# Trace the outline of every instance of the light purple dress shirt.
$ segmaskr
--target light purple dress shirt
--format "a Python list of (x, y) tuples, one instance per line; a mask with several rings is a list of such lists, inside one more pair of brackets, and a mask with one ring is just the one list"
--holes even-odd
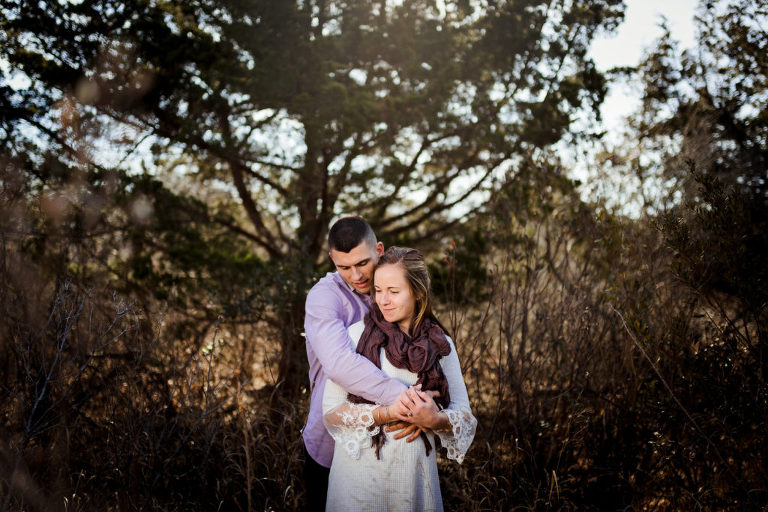
[(311, 391), (310, 409), (306, 425), (303, 430), (303, 438), (308, 453), (317, 463), (329, 468), (333, 459), (334, 441), (326, 430), (322, 417), (322, 401), (326, 380), (330, 378), (344, 389), (379, 404), (391, 404), (407, 388), (399, 381), (388, 377), (368, 359), (357, 353), (346, 328), (362, 319), (369, 308), (369, 298), (354, 291), (338, 273), (328, 273), (313, 286), (307, 297), (305, 305), (305, 333)]

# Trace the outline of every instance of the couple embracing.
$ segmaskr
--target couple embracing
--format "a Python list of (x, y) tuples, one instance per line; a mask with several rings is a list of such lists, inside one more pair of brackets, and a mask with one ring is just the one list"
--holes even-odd
[(392, 247), (385, 251), (368, 224), (360, 217), (342, 217), (329, 230), (329, 252), (337, 272), (327, 274), (310, 290), (306, 302), (305, 332), (311, 390), (310, 415), (303, 430), (307, 510), (341, 511), (422, 511), (443, 509), (437, 470), (435, 437), (439, 437), (449, 459), (461, 462), (473, 439), (476, 429), (454, 344), (432, 312), (430, 281), (424, 257), (415, 249)]

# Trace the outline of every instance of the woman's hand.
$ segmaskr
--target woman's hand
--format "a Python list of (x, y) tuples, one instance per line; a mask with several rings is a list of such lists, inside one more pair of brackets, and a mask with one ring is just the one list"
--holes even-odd
[(386, 432), (396, 432), (393, 437), (396, 440), (406, 438), (406, 442), (411, 442), (417, 440), (421, 432), (426, 432), (428, 430), (410, 422), (411, 418), (407, 416), (409, 410), (403, 405), (407, 399), (407, 390), (402, 392), (400, 396), (394, 403), (387, 406), (388, 417), (387, 418), (389, 424), (385, 427)]
[(415, 387), (411, 387), (400, 395), (397, 405), (398, 419), (418, 425), (423, 428), (428, 429), (438, 429), (443, 428), (447, 418), (440, 410), (435, 402), (431, 393), (422, 391), (420, 385)]
[(408, 390), (403, 391), (395, 402), (389, 406), (390, 415), (393, 420), (410, 423), (412, 423), (411, 418), (407, 415), (411, 410), (404, 405), (410, 400), (408, 397)]
[(397, 432), (393, 439), (401, 439), (405, 437), (407, 442), (411, 442), (417, 439), (422, 432), (426, 433), (432, 429), (444, 429), (445, 425), (449, 423), (446, 416), (440, 413), (439, 409), (433, 399), (440, 396), (439, 391), (430, 390), (425, 392), (421, 392), (421, 384), (402, 392), (398, 399), (394, 403), (387, 407), (388, 415), (388, 422), (394, 422), (386, 427), (386, 432)]

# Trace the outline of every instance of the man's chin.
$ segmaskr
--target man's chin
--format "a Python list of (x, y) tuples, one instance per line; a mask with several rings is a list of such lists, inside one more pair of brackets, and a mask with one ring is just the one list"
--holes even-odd
[(364, 294), (366, 294), (370, 292), (370, 286), (371, 285), (367, 284), (366, 285), (362, 287), (355, 285), (353, 285), (354, 289), (359, 293)]

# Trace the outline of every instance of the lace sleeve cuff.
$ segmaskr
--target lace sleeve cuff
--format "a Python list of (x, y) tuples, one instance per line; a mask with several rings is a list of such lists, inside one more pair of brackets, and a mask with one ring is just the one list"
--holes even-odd
[(447, 448), (447, 457), (454, 460), (462, 464), (465, 455), (474, 438), (476, 430), (477, 420), (469, 411), (457, 409), (444, 409), (443, 411), (447, 416), (451, 424), (451, 431), (434, 431), (439, 437), (443, 446)]
[(361, 447), (370, 446), (370, 438), (379, 432), (380, 427), (374, 425), (373, 411), (379, 406), (372, 404), (354, 404), (345, 402), (324, 415), (324, 423), (329, 433), (337, 445), (342, 447), (351, 459), (359, 459)]

